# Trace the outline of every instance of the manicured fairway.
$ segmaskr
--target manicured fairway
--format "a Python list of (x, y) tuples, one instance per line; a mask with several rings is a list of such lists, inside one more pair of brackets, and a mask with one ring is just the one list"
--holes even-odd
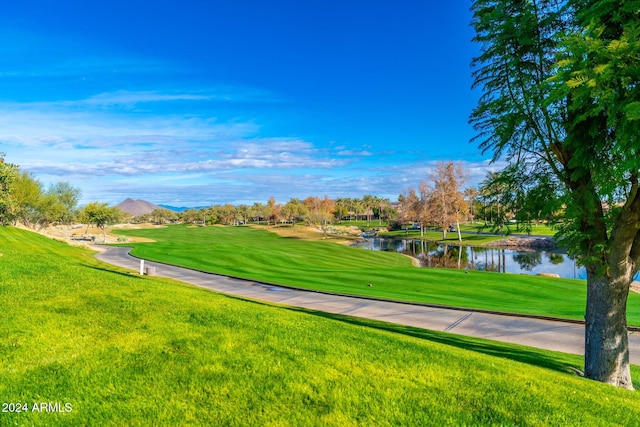
[[(510, 225), (508, 230), (496, 231), (490, 226), (485, 226), (479, 223), (475, 225), (470, 223), (460, 224), (462, 238), (462, 242), (458, 242), (458, 236), (457, 232), (447, 232), (446, 243), (468, 245), (478, 245), (503, 239), (511, 235), (542, 236), (550, 237), (555, 235), (557, 230), (547, 225), (532, 225), (528, 233), (523, 227), (519, 229), (513, 225)], [(410, 238), (427, 240), (432, 241), (443, 242), (442, 235), (442, 231), (432, 230), (426, 231), (422, 236), (419, 230), (413, 229), (407, 230), (398, 230), (382, 233), (381, 236), (394, 237), (403, 237), (407, 236)]]
[(418, 239), (435, 242), (441, 242), (453, 245), (479, 245), (504, 239), (506, 237), (502, 235), (484, 234), (479, 234), (474, 231), (462, 231), (461, 233), (463, 241), (459, 242), (457, 232), (448, 232), (445, 240), (442, 239), (442, 231), (428, 231), (421, 234), (419, 230), (409, 230), (408, 232), (403, 230), (397, 230), (391, 232), (381, 233), (380, 237), (392, 237), (410, 239)]
[[(465, 271), (446, 269), (424, 269), (412, 267), (410, 258), (398, 254), (361, 250), (327, 241), (304, 241), (280, 237), (263, 229), (247, 227), (198, 227), (173, 226), (166, 228), (122, 231), (122, 234), (141, 236), (157, 240), (151, 243), (133, 243), (133, 254), (148, 259), (219, 273), (308, 289), (315, 289), (339, 293), (484, 309), (576, 319), (583, 319), (586, 294), (585, 281), (474, 271)], [(632, 293), (629, 298), (629, 324), (640, 325), (640, 295)]]
[[(0, 290), (3, 306), (0, 317), (0, 399), (7, 411), (0, 412), (0, 425), (56, 426), (111, 425), (199, 425), (368, 426), (427, 425), (631, 426), (640, 419), (637, 393), (578, 378), (572, 370), (582, 364), (579, 357), (334, 315), (249, 302), (166, 280), (132, 274), (98, 263), (90, 252), (17, 229), (0, 227)], [(70, 412), (33, 412), (43, 402), (47, 408), (62, 408)], [(27, 403), (28, 412), (15, 413), (16, 403)], [(640, 380), (640, 373), (634, 365), (631, 372), (636, 383)]]

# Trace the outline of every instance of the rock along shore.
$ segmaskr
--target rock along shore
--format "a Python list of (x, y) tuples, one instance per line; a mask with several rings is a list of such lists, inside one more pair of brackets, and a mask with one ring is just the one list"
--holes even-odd
[(556, 247), (555, 243), (552, 238), (542, 237), (512, 236), (504, 239), (492, 242), (486, 243), (483, 246), (497, 247), (502, 248), (512, 248), (536, 250), (548, 250)]

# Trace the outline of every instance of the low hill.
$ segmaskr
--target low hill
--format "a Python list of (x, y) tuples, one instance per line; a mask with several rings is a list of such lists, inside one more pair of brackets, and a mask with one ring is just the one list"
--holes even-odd
[(152, 203), (148, 202), (144, 200), (135, 200), (128, 198), (116, 206), (118, 208), (123, 212), (136, 216), (141, 215), (147, 214), (157, 209), (162, 209), (161, 207)]

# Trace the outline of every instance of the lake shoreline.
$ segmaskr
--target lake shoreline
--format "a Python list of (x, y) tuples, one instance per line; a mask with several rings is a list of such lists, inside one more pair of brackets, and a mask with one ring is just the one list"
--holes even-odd
[(557, 248), (557, 246), (553, 238), (547, 237), (519, 236), (511, 236), (504, 239), (482, 244), (479, 246), (489, 247), (506, 248), (522, 250), (549, 250)]

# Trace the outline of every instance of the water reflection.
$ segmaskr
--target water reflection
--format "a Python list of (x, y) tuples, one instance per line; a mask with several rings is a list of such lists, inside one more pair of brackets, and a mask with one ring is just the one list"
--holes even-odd
[(438, 267), (529, 274), (558, 274), (560, 277), (586, 279), (586, 273), (583, 268), (576, 266), (574, 260), (564, 253), (557, 251), (516, 250), (510, 249), (473, 246), (439, 245), (433, 242), (409, 239), (385, 238), (373, 238), (356, 244), (355, 246), (365, 249), (371, 250), (399, 252), (419, 259), (422, 266), (427, 267)]
[(513, 255), (513, 259), (518, 263), (521, 268), (525, 270), (530, 272), (537, 266), (542, 264), (542, 252), (527, 251), (529, 252), (519, 252)]

